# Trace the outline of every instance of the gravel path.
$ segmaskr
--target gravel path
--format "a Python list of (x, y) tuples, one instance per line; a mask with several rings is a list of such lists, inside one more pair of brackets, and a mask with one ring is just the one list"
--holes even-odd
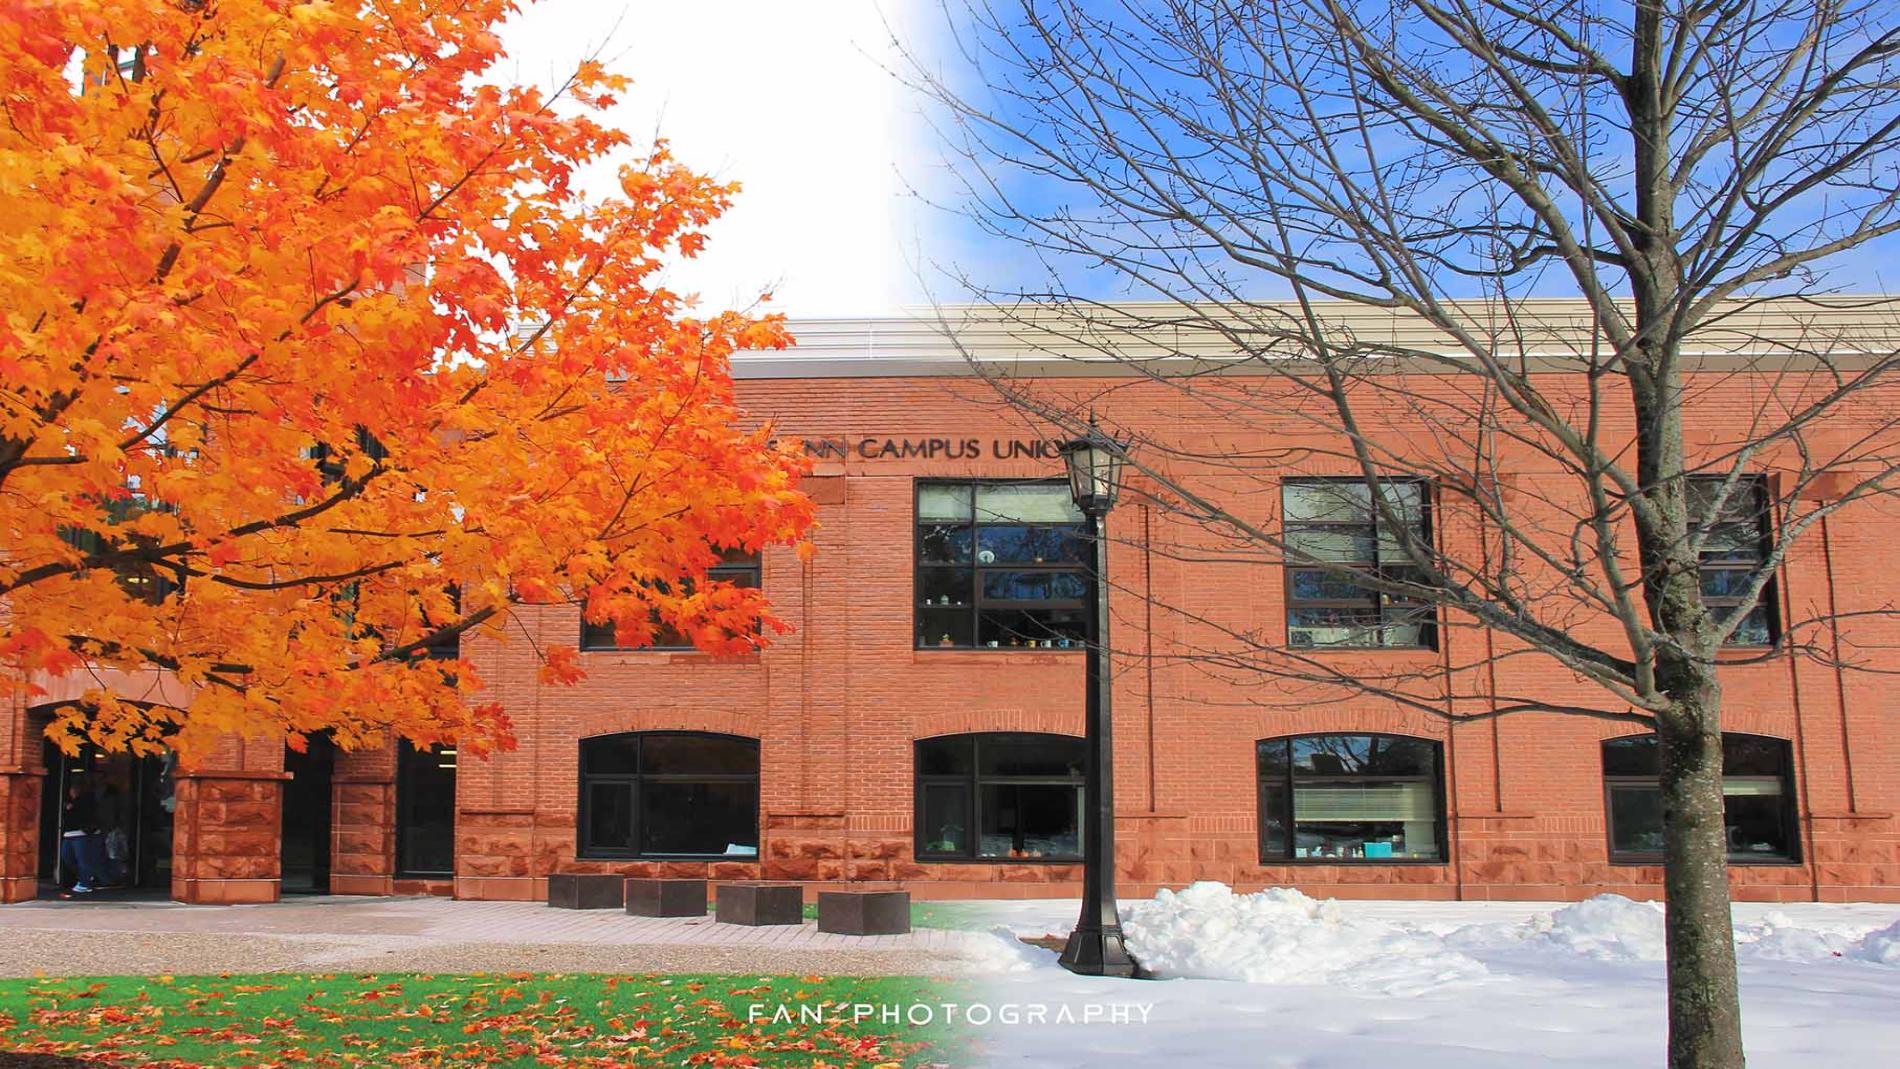
[(877, 975), (957, 975), (967, 966), (948, 953), (881, 950), (807, 950), (758, 946), (592, 945), (476, 942), (428, 944), (409, 948), (375, 948), (361, 944), (232, 935), (19, 931), (0, 933), (0, 977), (127, 975), (198, 975), (234, 972), (562, 972)]
[(443, 899), (357, 899), (331, 898), (242, 907), (196, 907), (93, 903), (77, 906), (45, 902), (0, 908), (0, 976), (160, 975), (309, 971), (364, 972), (707, 972), (733, 974), (960, 975), (972, 968), (960, 953), (961, 933), (923, 929), (906, 936), (855, 938), (818, 933), (810, 921), (800, 927), (746, 928), (705, 920), (653, 920), (607, 911), (557, 911), (536, 903), (455, 902)]

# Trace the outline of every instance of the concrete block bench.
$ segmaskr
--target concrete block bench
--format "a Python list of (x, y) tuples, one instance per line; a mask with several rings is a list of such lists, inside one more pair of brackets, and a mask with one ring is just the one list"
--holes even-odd
[(851, 890), (847, 891), (820, 891), (817, 896), (818, 928), (823, 932), (852, 935), (908, 934), (911, 930), (910, 893), (904, 891), (884, 890)]
[(803, 891), (799, 884), (758, 882), (719, 883), (715, 893), (716, 920), (721, 923), (753, 926), (801, 924), (803, 919)]
[(548, 876), (548, 905), (554, 908), (577, 909), (619, 909), (624, 903), (624, 877), (613, 874), (568, 874), (556, 873)]
[(624, 882), (625, 912), (630, 915), (653, 917), (702, 917), (707, 913), (708, 893), (708, 881), (701, 879), (671, 879), (627, 878)]

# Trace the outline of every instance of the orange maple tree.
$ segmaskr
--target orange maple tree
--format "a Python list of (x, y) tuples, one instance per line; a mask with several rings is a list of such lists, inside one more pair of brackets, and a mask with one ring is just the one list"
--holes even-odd
[[(669, 627), (715, 653), (751, 648), (781, 628), (759, 594), (706, 579), (722, 549), (804, 544), (813, 509), (796, 487), (804, 462), (736, 408), (726, 359), (733, 350), (789, 344), (778, 320), (729, 312), (700, 317), (658, 278), (668, 257), (693, 255), (735, 190), (676, 164), (662, 144), (620, 171), (617, 197), (583, 198), (575, 172), (624, 148), (629, 139), (596, 119), (625, 81), (590, 61), (554, 92), (490, 82), (510, 1), (0, 0), (0, 655), (0, 687), (31, 703), (52, 677), (84, 673), (121, 683), (92, 686), (49, 730), (64, 745), (193, 751), (224, 733), (303, 735), (328, 728), (345, 747), (396, 732), (422, 745), (452, 738), (474, 753), (509, 741), (507, 720), (466, 658), (440, 655), (477, 632), (510, 640), (511, 605), (576, 600), (634, 645)], [(577, 678), (574, 649), (537, 646), (547, 679)], [(170, 687), (127, 686), (162, 674)]]

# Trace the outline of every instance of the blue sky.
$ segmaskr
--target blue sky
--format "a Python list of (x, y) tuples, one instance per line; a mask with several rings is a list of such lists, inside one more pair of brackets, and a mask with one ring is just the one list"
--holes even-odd
[[(769, 0), (697, 0), (691, 3), (548, 0), (530, 6), (504, 31), (514, 60), (499, 76), (543, 82), (597, 48), (636, 84), (610, 118), (639, 137), (660, 131), (688, 164), (746, 184), (736, 209), (713, 228), (708, 254), (673, 271), (676, 287), (700, 293), (710, 305), (743, 305), (768, 288), (776, 294), (772, 307), (795, 315), (884, 314), (932, 297), (954, 299), (962, 294), (952, 276), (960, 271), (993, 284), (1034, 289), (1043, 269), (1019, 248), (919, 202), (912, 192), (954, 201), (954, 189), (940, 165), (942, 150), (922, 116), (930, 109), (889, 72), (904, 63), (889, 41), (894, 28), (932, 68), (953, 76), (977, 100), (998, 101), (966, 66), (934, 0), (827, 0), (793, 4)], [(1829, 285), (1863, 293), (1900, 286), (1888, 265), (1897, 249), (1890, 243), (1834, 260)], [(1072, 259), (1060, 265), (1064, 288), (1104, 298), (1136, 292), (1111, 272)], [(1037, 208), (1087, 207), (1069, 191), (1023, 182), (1016, 187)], [(1237, 281), (1250, 296), (1273, 297), (1285, 288), (1264, 277)], [(1095, 12), (1113, 12), (1120, 4), (1105, 0), (1087, 5)], [(1554, 278), (1537, 288), (1562, 294), (1565, 283)], [(604, 193), (612, 188), (604, 173), (595, 178)]]

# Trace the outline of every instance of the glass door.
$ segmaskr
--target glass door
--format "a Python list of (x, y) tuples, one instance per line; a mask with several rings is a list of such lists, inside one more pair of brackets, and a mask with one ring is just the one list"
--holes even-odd
[(281, 847), (281, 891), (286, 894), (321, 894), (329, 891), (332, 814), (332, 781), (335, 747), (327, 735), (309, 735), (302, 753), (286, 748), (285, 770), (290, 776), (283, 788)]
[(439, 747), (420, 752), (405, 740), (399, 743), (398, 779), (396, 789), (397, 819), (397, 876), (405, 877), (447, 878), (454, 874), (454, 829), (457, 752), (454, 747)]

